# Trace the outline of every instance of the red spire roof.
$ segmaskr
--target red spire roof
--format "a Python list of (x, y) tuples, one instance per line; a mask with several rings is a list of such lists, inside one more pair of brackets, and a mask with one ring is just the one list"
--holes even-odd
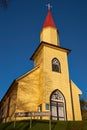
[(43, 27), (49, 27), (47, 26), (56, 27), (51, 13), (49, 9), (44, 23)]

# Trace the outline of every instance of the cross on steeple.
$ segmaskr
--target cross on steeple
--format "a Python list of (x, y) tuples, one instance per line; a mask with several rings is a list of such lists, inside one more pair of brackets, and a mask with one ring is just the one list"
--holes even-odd
[(49, 3), (46, 5), (48, 8), (49, 11), (52, 7), (50, 3)]

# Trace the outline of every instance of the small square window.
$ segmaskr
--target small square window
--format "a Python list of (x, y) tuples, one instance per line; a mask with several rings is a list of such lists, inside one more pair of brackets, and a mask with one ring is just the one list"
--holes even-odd
[(49, 110), (49, 104), (46, 104), (46, 110)]

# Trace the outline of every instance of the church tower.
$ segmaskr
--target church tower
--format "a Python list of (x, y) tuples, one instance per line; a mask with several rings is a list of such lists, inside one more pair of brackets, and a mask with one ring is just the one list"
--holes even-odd
[[(67, 57), (70, 52), (70, 50), (65, 48), (60, 47), (59, 37), (59, 33), (54, 22), (50, 9), (48, 9), (48, 12), (44, 23), (40, 34), (40, 42), (41, 42), (39, 46), (31, 58), (34, 62), (35, 67), (39, 65), (40, 65), (40, 87), (39, 86), (40, 92), (40, 111), (48, 111), (50, 108), (51, 112), (51, 119), (54, 120), (81, 120), (81, 116), (79, 100), (79, 94), (81, 94), (81, 92), (70, 79), (69, 75), (68, 62), (68, 57)], [(77, 98), (77, 99), (75, 98), (76, 96)], [(77, 108), (76, 106), (77, 104)]]

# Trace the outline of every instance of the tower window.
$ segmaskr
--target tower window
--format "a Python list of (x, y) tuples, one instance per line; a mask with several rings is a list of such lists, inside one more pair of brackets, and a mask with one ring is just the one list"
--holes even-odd
[(57, 58), (53, 58), (55, 59), (52, 59), (52, 71), (59, 72), (59, 74), (61, 70), (60, 69), (60, 63), (58, 59)]

